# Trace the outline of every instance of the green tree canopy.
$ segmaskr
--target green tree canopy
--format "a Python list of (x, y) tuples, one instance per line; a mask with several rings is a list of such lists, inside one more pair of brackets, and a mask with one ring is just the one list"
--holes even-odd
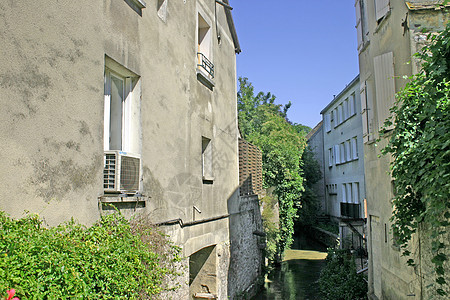
[(301, 156), (306, 144), (304, 136), (298, 129), (287, 120), (287, 112), (291, 104), (290, 102), (285, 106), (274, 103), (276, 97), (270, 93), (262, 93), (254, 94), (254, 88), (247, 78), (239, 78), (240, 88), (238, 95), (238, 111), (240, 131), (244, 139), (257, 146), (262, 150), (263, 160), (263, 179), (265, 188), (274, 187), (274, 194), (278, 197), (279, 205), (280, 225), (277, 246), (277, 255), (279, 260), (284, 250), (290, 246), (292, 242), (293, 226), (296, 215), (296, 205), (303, 190), (303, 178), (301, 174)]

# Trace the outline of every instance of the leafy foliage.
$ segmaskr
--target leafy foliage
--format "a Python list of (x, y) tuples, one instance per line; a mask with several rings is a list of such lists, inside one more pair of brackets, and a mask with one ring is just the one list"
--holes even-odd
[(261, 92), (255, 96), (253, 87), (247, 78), (239, 78), (240, 88), (238, 95), (238, 106), (239, 126), (244, 139), (257, 146), (262, 150), (264, 187), (275, 187), (274, 194), (278, 199), (279, 205), (279, 233), (276, 237), (275, 243), (277, 247), (275, 259), (279, 261), (284, 250), (290, 246), (292, 242), (294, 220), (297, 210), (295, 203), (297, 203), (303, 190), (303, 178), (301, 174), (301, 163), (300, 158), (306, 145), (303, 133), (299, 133), (298, 128), (303, 129), (302, 125), (293, 125), (287, 119), (287, 112), (292, 103), (283, 106), (275, 104), (275, 97), (269, 93), (265, 94)]
[(138, 220), (129, 221), (119, 214), (105, 216), (91, 227), (87, 228), (73, 221), (51, 228), (45, 228), (37, 215), (32, 215), (16, 220), (9, 218), (4, 211), (0, 213), (0, 290), (14, 288), (20, 299), (70, 299), (74, 298), (87, 299), (148, 299), (165, 288), (163, 283), (166, 276), (176, 276), (176, 272), (171, 267), (173, 261), (178, 260), (179, 249), (173, 246), (154, 228)]
[(318, 201), (317, 196), (313, 188), (314, 184), (318, 182), (322, 178), (322, 174), (320, 170), (320, 166), (314, 156), (314, 153), (308, 145), (304, 151), (301, 159), (303, 163), (303, 176), (305, 180), (304, 186), (305, 190), (301, 196), (300, 205), (301, 214), (299, 215), (298, 222), (303, 226), (307, 226), (314, 225), (317, 220), (316, 216), (319, 209), (319, 205)]
[(348, 250), (329, 249), (327, 258), (326, 259), (326, 265), (322, 270), (319, 280), (319, 289), (323, 299), (338, 300), (350, 300), (367, 299), (368, 288), (366, 283), (362, 274), (357, 274), (354, 258)]
[[(394, 210), (392, 218), (393, 224), (393, 231), (405, 255), (411, 255), (406, 249), (413, 234), (417, 231), (419, 224), (424, 222), (431, 227), (431, 233), (433, 257), (436, 273), (436, 282), (440, 285), (446, 284), (444, 277), (444, 263), (449, 260), (446, 254), (448, 246), (445, 236), (449, 229), (450, 209), (450, 95), (450, 23), (440, 35), (429, 35), (431, 43), (427, 46), (417, 55), (422, 61), (422, 70), (410, 79), (411, 80), (397, 96), (397, 100), (390, 112), (395, 116), (394, 123), (395, 127), (392, 132), (383, 134), (389, 139), (388, 144), (384, 149), (382, 153), (392, 155), (391, 171), (395, 181), (395, 189)], [(441, 295), (446, 294), (442, 288), (438, 288), (437, 293)], [(392, 124), (392, 120), (386, 120), (385, 127)], [(408, 263), (415, 264), (411, 258)]]

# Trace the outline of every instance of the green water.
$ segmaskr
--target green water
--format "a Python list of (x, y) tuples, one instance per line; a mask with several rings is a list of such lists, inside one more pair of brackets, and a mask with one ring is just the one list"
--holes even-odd
[(281, 264), (280, 268), (271, 273), (265, 282), (264, 287), (252, 300), (319, 300), (317, 282), (321, 269), (325, 266), (326, 248), (322, 245), (317, 243), (305, 237), (303, 233), (296, 239), (291, 249), (286, 252), (284, 261)]

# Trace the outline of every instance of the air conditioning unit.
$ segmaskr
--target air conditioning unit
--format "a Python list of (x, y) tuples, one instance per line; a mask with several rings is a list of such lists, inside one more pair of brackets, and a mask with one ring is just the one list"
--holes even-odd
[(139, 191), (140, 171), (140, 156), (138, 155), (116, 150), (104, 151), (104, 191), (114, 193), (136, 193)]

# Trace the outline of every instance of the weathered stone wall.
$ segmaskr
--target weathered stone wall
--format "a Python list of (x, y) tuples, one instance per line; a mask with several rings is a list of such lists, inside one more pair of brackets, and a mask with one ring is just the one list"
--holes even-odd
[(263, 264), (262, 248), (266, 237), (260, 236), (263, 231), (262, 222), (258, 197), (254, 196), (240, 197), (238, 204), (234, 209), (238, 209), (232, 213), (229, 220), (230, 234), (230, 249), (231, 257), (228, 275), (228, 296), (232, 299), (238, 299), (242, 293), (252, 294), (255, 290), (258, 277), (261, 275), (261, 268)]

